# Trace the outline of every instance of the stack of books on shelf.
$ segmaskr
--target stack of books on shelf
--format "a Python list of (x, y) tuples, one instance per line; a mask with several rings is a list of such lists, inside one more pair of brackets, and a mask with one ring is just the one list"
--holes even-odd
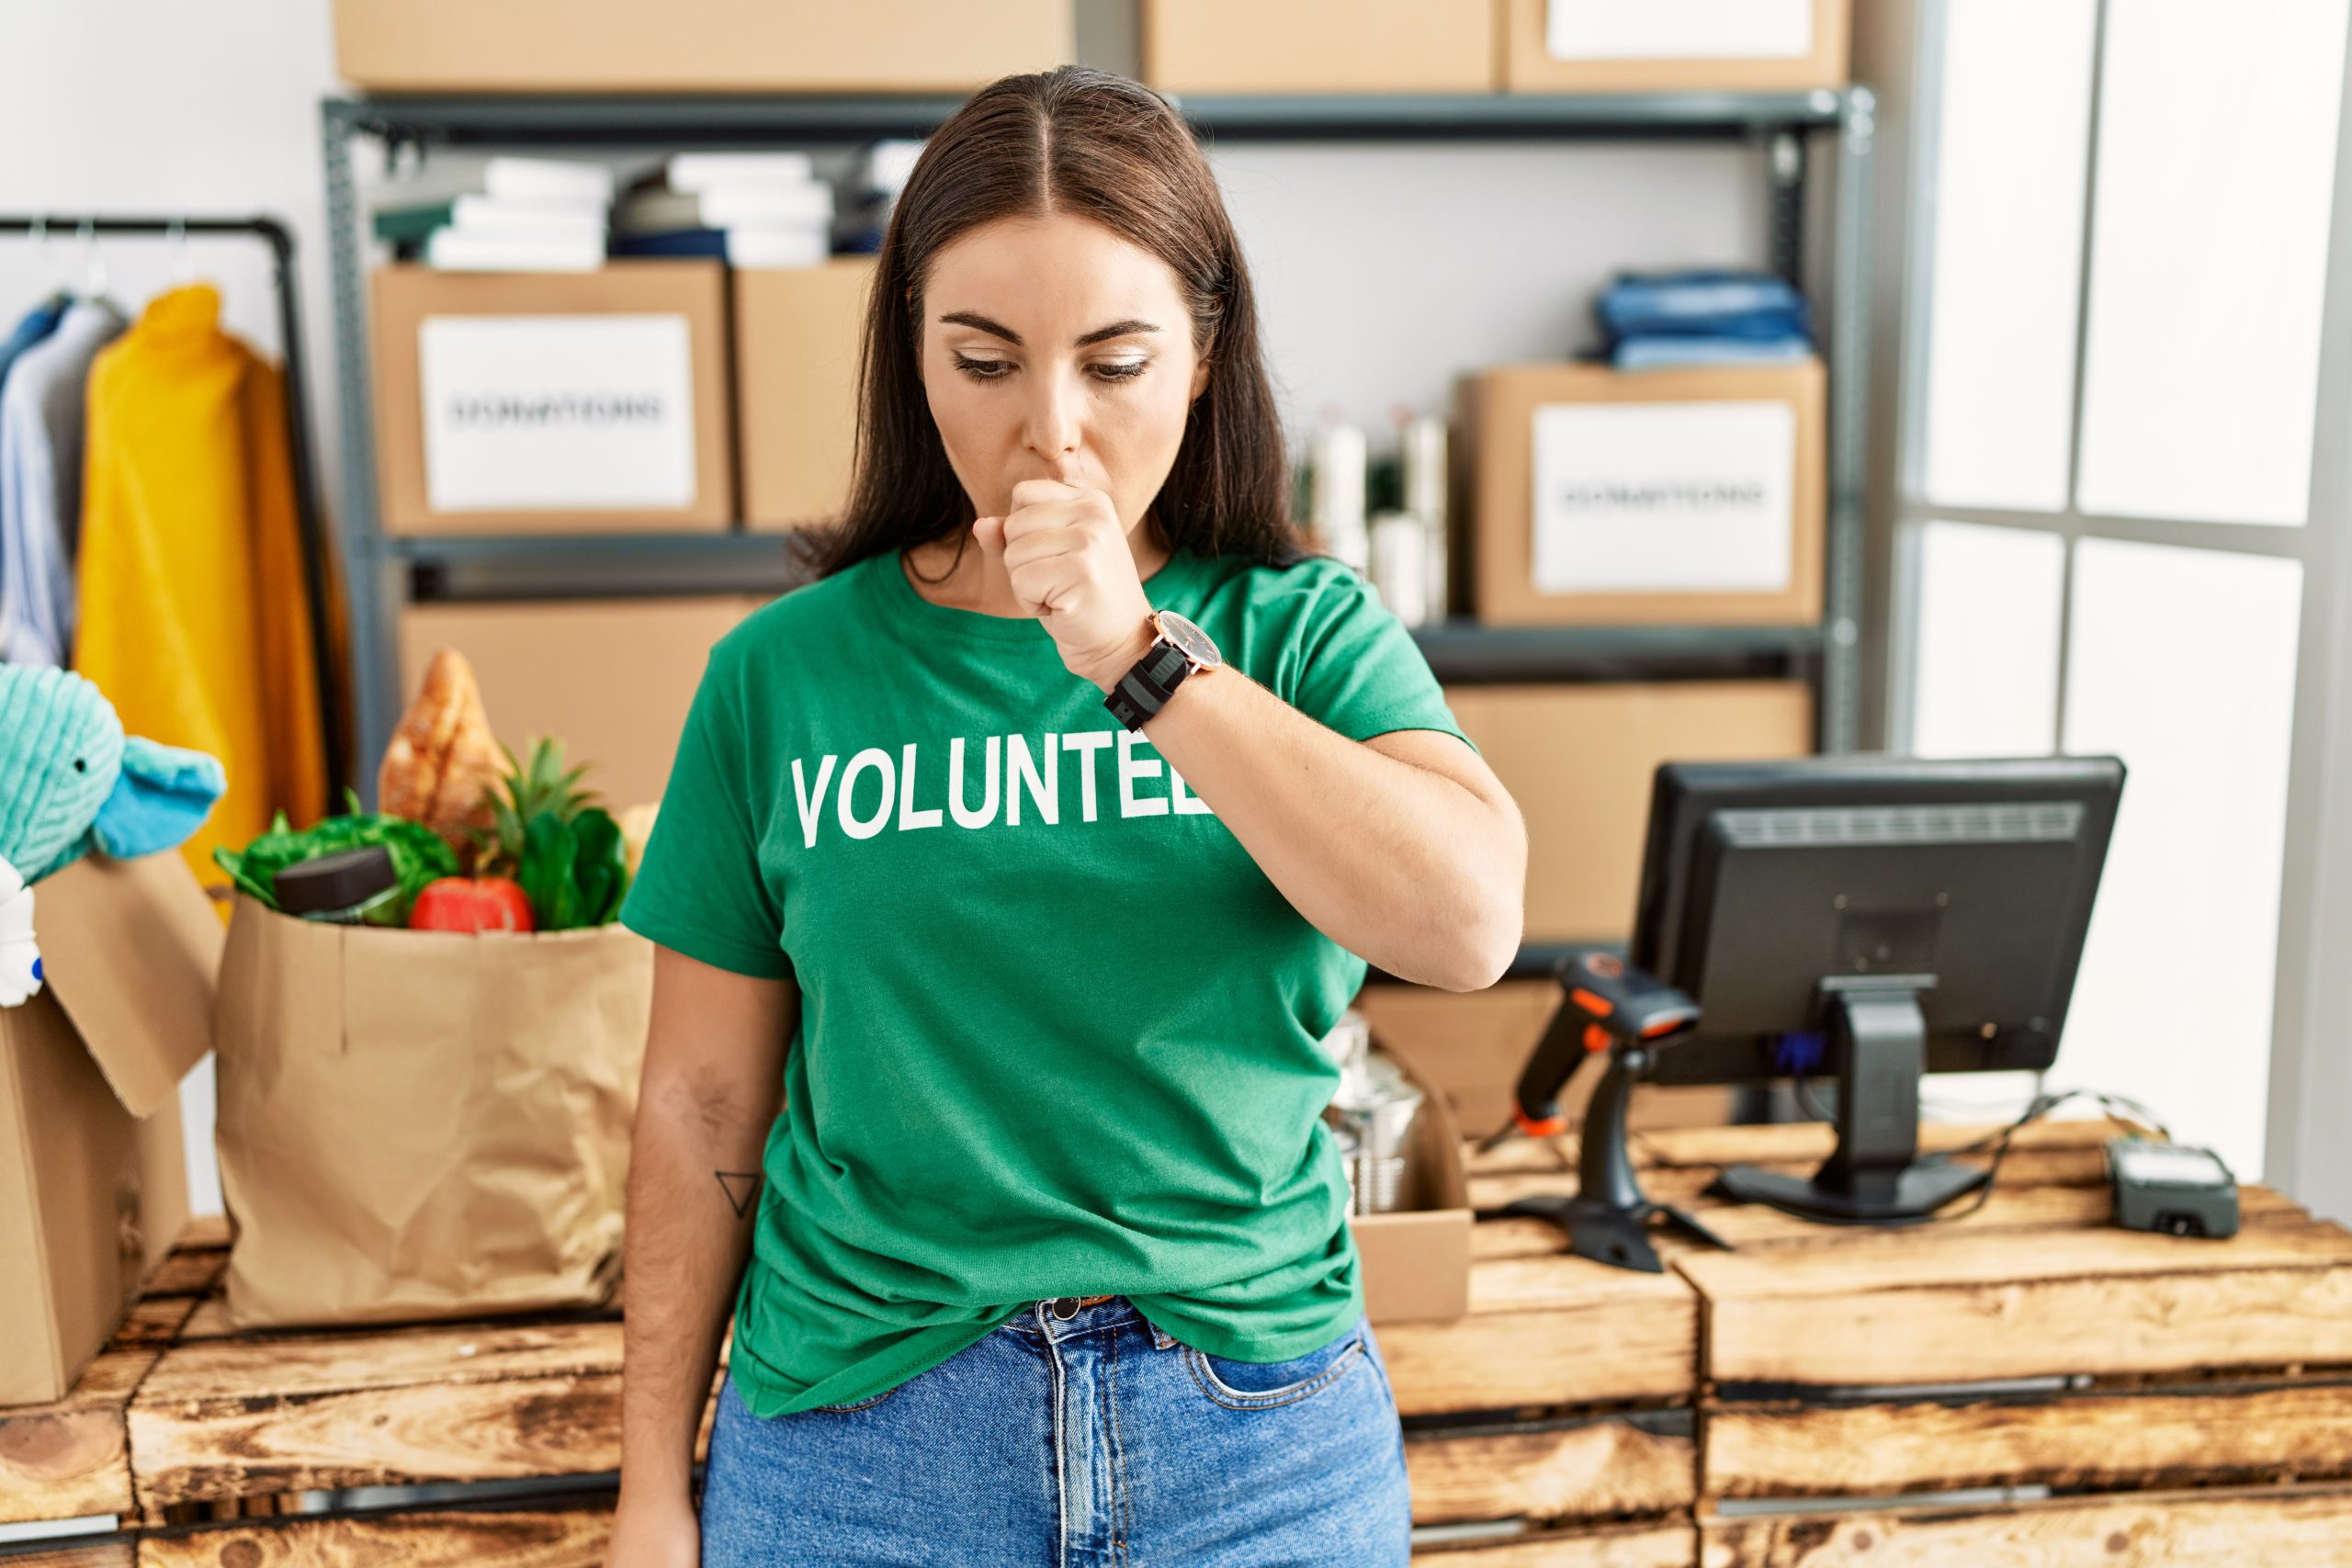
[(612, 170), (599, 164), (497, 155), (489, 159), (467, 186), (379, 208), (374, 215), (374, 231), (401, 259), (418, 259), (438, 269), (477, 271), (592, 271), (605, 263), (613, 193)]
[(923, 141), (893, 139), (877, 141), (864, 148), (843, 182), (846, 196), (835, 222), (834, 249), (842, 254), (871, 254), (879, 251), (882, 235), (899, 194), (923, 148)]
[(797, 152), (681, 153), (669, 158), (661, 170), (630, 186), (615, 210), (615, 255), (718, 256), (737, 267), (789, 267), (820, 265), (831, 254), (835, 205), (832, 185), (817, 177), (811, 155)]

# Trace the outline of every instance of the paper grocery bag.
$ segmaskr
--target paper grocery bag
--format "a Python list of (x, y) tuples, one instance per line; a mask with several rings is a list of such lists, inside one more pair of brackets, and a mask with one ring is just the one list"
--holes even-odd
[(225, 1281), (226, 1312), (236, 1327), (383, 1322), (596, 1305), (609, 1298), (620, 1264), (628, 1140), (650, 1010), (653, 947), (619, 925), (541, 934), (453, 934), (313, 922), (285, 916), (240, 894), (222, 960), (215, 1019), (218, 1162), (232, 1239)]

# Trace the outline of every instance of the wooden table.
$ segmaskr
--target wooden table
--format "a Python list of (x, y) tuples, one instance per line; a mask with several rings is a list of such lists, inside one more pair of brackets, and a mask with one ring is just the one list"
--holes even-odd
[[(2352, 1562), (2352, 1236), (2263, 1188), (2244, 1189), (2245, 1228), (2226, 1243), (2158, 1238), (2111, 1227), (2098, 1148), (2106, 1124), (2039, 1125), (2019, 1139), (1990, 1201), (1966, 1220), (1891, 1232), (1826, 1228), (1702, 1195), (1718, 1165), (1736, 1158), (1805, 1169), (1827, 1149), (1818, 1126), (1653, 1132), (1639, 1142), (1651, 1195), (1698, 1207), (1739, 1249), (1726, 1255), (1668, 1242), (1668, 1273), (1641, 1276), (1570, 1258), (1538, 1221), (1477, 1225), (1469, 1314), (1455, 1323), (1379, 1325), (1407, 1428), (1419, 1552), (1444, 1568), (1815, 1568), (1831, 1564), (2340, 1564)], [(616, 1461), (621, 1337), (617, 1314), (332, 1332), (231, 1334), (217, 1292), (226, 1233), (201, 1223), (157, 1275), (118, 1338), (59, 1404), (0, 1409), (0, 1522), (112, 1514), (119, 1531), (0, 1558), (6, 1568), (107, 1564), (485, 1563), (517, 1568), (601, 1563)], [(1572, 1147), (1520, 1140), (1473, 1164), (1473, 1202), (1573, 1188)], [(435, 1486), (384, 1499), (352, 1488)], [(1943, 1147), (1973, 1134), (1931, 1128)]]

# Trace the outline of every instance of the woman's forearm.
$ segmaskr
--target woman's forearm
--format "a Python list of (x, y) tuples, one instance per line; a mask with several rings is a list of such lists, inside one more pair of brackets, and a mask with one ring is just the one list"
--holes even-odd
[(684, 1077), (648, 1077), (636, 1113), (628, 1181), (625, 1270), (622, 1487), (628, 1494), (691, 1495), (695, 1444), (712, 1386), (732, 1297), (749, 1252), (763, 1150), (775, 1109), (736, 1107), (698, 1093)]
[(1524, 836), (1514, 812), (1484, 800), (1453, 779), (1386, 755), (1325, 728), (1231, 666), (1191, 677), (1145, 728), (1153, 748), (1236, 837), (1303, 917), (1339, 944), (1399, 978), (1462, 991), (1492, 983), (1519, 943), (1523, 921)]

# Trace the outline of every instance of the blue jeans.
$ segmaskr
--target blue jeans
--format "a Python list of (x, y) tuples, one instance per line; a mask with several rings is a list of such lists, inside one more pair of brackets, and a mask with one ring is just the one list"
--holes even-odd
[(1059, 1320), (1042, 1300), (944, 1361), (872, 1399), (768, 1418), (749, 1410), (729, 1373), (718, 1397), (701, 1500), (702, 1568), (829, 1564), (1034, 1568), (1243, 1568), (1243, 1564), (1405, 1568), (1409, 1551), (1410, 1506), (1399, 1418), (1377, 1340), (1363, 1317), (1330, 1343), (1292, 1361), (1256, 1363), (1208, 1356), (1162, 1332), (1120, 1295)]

